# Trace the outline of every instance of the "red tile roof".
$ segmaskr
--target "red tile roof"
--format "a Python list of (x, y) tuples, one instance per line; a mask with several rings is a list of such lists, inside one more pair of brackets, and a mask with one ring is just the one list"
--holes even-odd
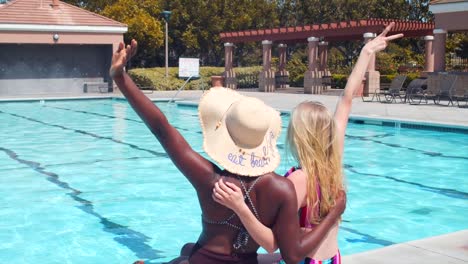
[(52, 7), (53, 0), (12, 0), (5, 3), (7, 4), (0, 4), (0, 24), (24, 24), (47, 25), (87, 26), (100, 26), (123, 27), (127, 25), (99, 15), (69, 4), (58, 1), (59, 5), (56, 9)]

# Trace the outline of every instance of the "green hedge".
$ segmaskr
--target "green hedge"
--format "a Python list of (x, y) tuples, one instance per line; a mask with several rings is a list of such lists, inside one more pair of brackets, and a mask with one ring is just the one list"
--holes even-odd
[[(156, 68), (138, 68), (130, 70), (129, 74), (135, 82), (135, 83), (141, 87), (150, 87), (155, 90), (177, 90), (183, 85), (186, 80), (178, 78), (178, 68), (174, 67), (170, 67), (168, 70), (168, 79), (165, 78), (165, 67), (160, 67)], [(200, 78), (189, 81), (184, 88), (186, 90), (191, 90), (206, 89), (211, 87), (211, 76), (218, 75), (222, 75), (224, 71), (224, 67), (200, 67)], [(260, 66), (250, 67), (234, 68), (235, 74), (258, 74), (262, 67)]]
[[(413, 80), (420, 77), (420, 73), (416, 72), (413, 72), (409, 73), (405, 73), (404, 75), (408, 76), (407, 77), (405, 81), (404, 86), (405, 87)], [(399, 74), (389, 74), (387, 75), (381, 75), (380, 77), (381, 83), (391, 83), (391, 81)]]
[[(184, 84), (185, 80), (178, 78), (178, 68), (174, 68), (169, 68), (169, 77), (166, 81), (165, 74), (165, 68), (149, 68), (141, 69), (139, 68), (130, 70), (129, 74), (138, 86), (148, 89), (151, 88), (155, 90), (177, 90)], [(200, 67), (200, 78), (192, 80), (185, 86), (184, 90), (189, 90), (206, 89), (211, 87), (211, 76), (216, 75), (222, 75), (224, 71), (224, 67)], [(240, 67), (234, 68), (236, 75), (258, 75), (262, 68), (262, 66), (254, 66), (252, 67)], [(348, 75), (344, 74), (332, 74), (332, 81), (337, 89), (343, 89), (345, 86), (347, 81)], [(303, 73), (301, 77), (297, 74), (298, 79), (292, 79), (290, 76), (290, 85), (301, 87), (303, 84)], [(381, 83), (390, 83), (395, 78), (397, 74), (390, 74), (386, 75), (381, 75)], [(416, 72), (411, 73), (406, 73), (407, 77), (405, 83), (405, 87), (411, 81), (421, 75)]]

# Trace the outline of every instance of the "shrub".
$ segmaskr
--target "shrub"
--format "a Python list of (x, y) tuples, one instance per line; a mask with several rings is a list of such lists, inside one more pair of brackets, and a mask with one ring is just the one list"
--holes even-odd
[[(183, 86), (186, 80), (187, 79), (178, 78), (178, 68), (174, 67), (169, 68), (168, 78), (165, 77), (165, 67), (159, 67), (157, 68), (138, 68), (130, 70), (129, 74), (137, 85), (141, 87), (153, 87), (154, 90), (176, 90)], [(200, 78), (190, 80), (183, 89), (188, 90), (206, 89), (211, 87), (211, 76), (218, 75), (222, 75), (224, 71), (224, 67), (200, 67)], [(252, 67), (234, 68), (236, 74), (258, 74), (261, 69), (261, 65)]]
[(335, 87), (336, 88), (340, 89), (344, 89), (346, 85), (347, 81), (348, 75), (342, 74), (332, 74), (332, 82), (334, 83)]

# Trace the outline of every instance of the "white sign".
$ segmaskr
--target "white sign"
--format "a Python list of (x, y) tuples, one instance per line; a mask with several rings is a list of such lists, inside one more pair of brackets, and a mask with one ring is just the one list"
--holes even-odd
[(179, 78), (198, 77), (199, 77), (199, 59), (197, 58), (179, 58)]

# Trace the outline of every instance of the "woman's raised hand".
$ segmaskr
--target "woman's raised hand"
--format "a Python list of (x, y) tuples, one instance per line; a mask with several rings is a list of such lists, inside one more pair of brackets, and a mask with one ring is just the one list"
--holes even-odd
[(113, 78), (122, 74), (124, 70), (124, 68), (128, 61), (136, 54), (137, 48), (137, 42), (136, 40), (132, 40), (130, 44), (125, 47), (125, 44), (121, 42), (117, 50), (113, 55), (111, 65), (109, 72), (111, 77)]
[(243, 194), (241, 189), (234, 184), (229, 182), (225, 182), (221, 179), (215, 183), (215, 187), (213, 189), (212, 197), (214, 200), (222, 205), (227, 207), (235, 212), (237, 212), (246, 205), (245, 203)]
[(370, 54), (378, 52), (385, 49), (387, 46), (388, 41), (389, 41), (403, 37), (403, 34), (399, 34), (388, 36), (387, 35), (394, 26), (396, 24), (393, 22), (386, 27), (382, 33), (372, 40), (367, 43), (363, 48), (363, 52), (364, 51)]

